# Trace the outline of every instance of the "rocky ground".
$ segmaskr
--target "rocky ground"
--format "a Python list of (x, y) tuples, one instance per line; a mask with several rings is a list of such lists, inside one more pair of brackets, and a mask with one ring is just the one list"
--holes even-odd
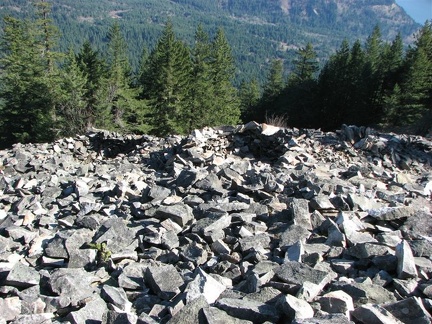
[(345, 126), (337, 133), (325, 133), (318, 130), (280, 129), (272, 126), (250, 123), (242, 126), (195, 131), (188, 137), (159, 138), (147, 136), (124, 136), (98, 131), (74, 138), (66, 138), (49, 144), (17, 145), (0, 153), (0, 323), (254, 323), (430, 323), (432, 306), (432, 172), (432, 142), (422, 137), (377, 133), (369, 129)]

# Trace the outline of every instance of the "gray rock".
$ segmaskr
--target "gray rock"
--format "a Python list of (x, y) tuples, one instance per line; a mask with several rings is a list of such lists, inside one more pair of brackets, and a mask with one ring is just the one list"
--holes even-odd
[(400, 321), (404, 323), (417, 323), (422, 324), (431, 323), (432, 317), (429, 313), (425, 308), (421, 300), (417, 297), (412, 297), (399, 301), (382, 305), (383, 308), (389, 312), (396, 318)]
[(208, 324), (252, 324), (253, 322), (254, 321), (250, 321), (236, 318), (229, 315), (226, 312), (215, 307), (210, 307), (202, 309), (205, 316), (205, 320), (206, 320)]
[(180, 288), (184, 283), (183, 278), (179, 274), (173, 265), (166, 265), (162, 266), (154, 266), (146, 268), (145, 275), (145, 281), (152, 290), (156, 295), (165, 300), (169, 300), (173, 298), (180, 293)]
[(271, 240), (268, 234), (264, 233), (263, 233), (252, 236), (246, 237), (239, 239), (239, 242), (242, 252), (245, 253), (253, 249), (255, 250), (269, 248), (269, 245)]
[(215, 302), (219, 297), (222, 292), (226, 289), (226, 286), (222, 284), (218, 281), (206, 273), (199, 267), (195, 272), (195, 278), (187, 284), (184, 292), (186, 293), (186, 301), (189, 302), (194, 299), (200, 297), (198, 296), (203, 296), (207, 302), (207, 303), (211, 304)]
[(82, 269), (69, 269), (61, 268), (53, 271), (50, 276), (49, 280), (49, 284), (52, 291), (59, 296), (66, 300), (68, 299), (70, 305), (75, 306), (84, 300), (94, 295), (94, 289), (91, 284), (94, 282), (95, 278), (94, 276)]
[(90, 300), (85, 302), (85, 306), (76, 311), (71, 312), (67, 315), (65, 319), (71, 323), (76, 324), (92, 322), (97, 323), (102, 323), (104, 316), (108, 309), (104, 301), (98, 295), (92, 295)]
[(284, 249), (285, 249), (293, 245), (298, 243), (296, 242), (305, 242), (310, 235), (311, 234), (309, 230), (308, 230), (304, 227), (300, 225), (290, 225), (287, 230), (283, 232), (280, 238), (280, 246)]
[(125, 292), (122, 288), (115, 287), (107, 285), (103, 285), (102, 289), (101, 290), (101, 297), (108, 303), (110, 303), (114, 305), (119, 309), (122, 311), (127, 312), (125, 313), (130, 312), (132, 305), (133, 304), (129, 301)]
[(405, 240), (396, 246), (396, 256), (398, 260), (397, 269), (398, 278), (402, 279), (411, 278), (416, 278), (418, 274), (416, 269), (415, 260), (410, 247), (408, 243)]
[(329, 282), (330, 278), (327, 272), (317, 270), (311, 267), (306, 265), (299, 262), (292, 262), (287, 262), (282, 265), (277, 269), (275, 271), (276, 276), (281, 280), (287, 283), (298, 285), (301, 285), (305, 282), (310, 282), (314, 284), (321, 285), (323, 287)]
[(106, 313), (105, 314), (103, 318), (103, 323), (110, 324), (133, 324), (137, 323), (138, 319), (138, 316), (134, 314), (111, 310)]
[(171, 324), (176, 323), (181, 324), (185, 323), (186, 324), (198, 324), (196, 323), (202, 324), (206, 323), (204, 312), (204, 309), (208, 308), (209, 306), (206, 300), (203, 296), (199, 296), (189, 302), (167, 322)]
[(183, 204), (175, 204), (177, 205), (163, 206), (159, 207), (156, 212), (155, 216), (161, 220), (170, 219), (179, 225), (179, 226), (184, 227), (192, 222), (193, 219), (192, 208), (187, 205)]
[(328, 313), (341, 313), (345, 315), (350, 320), (350, 312), (354, 310), (354, 306), (352, 297), (344, 291), (332, 291), (321, 296), (318, 301), (322, 310)]
[(30, 266), (24, 264), (18, 261), (12, 268), (6, 278), (4, 284), (9, 285), (20, 288), (25, 288), (33, 286), (38, 285), (40, 281), (40, 276), (37, 270)]
[(368, 281), (363, 283), (359, 282), (353, 282), (349, 283), (345, 282), (335, 282), (331, 284), (330, 288), (332, 291), (341, 290), (343, 291), (352, 297), (355, 307), (357, 307), (368, 303), (375, 304), (383, 304), (387, 302), (393, 302), (397, 300), (394, 294), (389, 291), (381, 286), (376, 285)]
[(2, 310), (0, 313), (0, 321), (4, 322), (4, 323), (15, 320), (21, 313), (21, 301), (19, 297), (8, 297), (6, 298), (1, 298), (0, 301), (0, 309)]
[(302, 319), (312, 318), (314, 315), (314, 311), (308, 302), (304, 300), (299, 299), (291, 295), (287, 295), (280, 299), (277, 305), (283, 312), (287, 316), (290, 321)]
[(370, 323), (385, 324), (390, 323), (399, 324), (403, 323), (396, 318), (388, 311), (380, 305), (372, 304), (367, 304), (356, 308), (352, 313), (353, 317), (354, 317), (359, 321), (363, 323)]
[(217, 307), (223, 310), (230, 315), (237, 318), (254, 322), (262, 323), (267, 321), (272, 322), (277, 322), (280, 316), (278, 312), (274, 306), (266, 304), (256, 301), (245, 299), (222, 298), (217, 301), (216, 306)]

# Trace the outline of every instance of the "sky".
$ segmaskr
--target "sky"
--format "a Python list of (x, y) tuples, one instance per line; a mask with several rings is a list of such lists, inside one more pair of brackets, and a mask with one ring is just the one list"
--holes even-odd
[(396, 0), (396, 3), (405, 9), (405, 10), (417, 23), (424, 24), (426, 20), (432, 21), (432, 0)]

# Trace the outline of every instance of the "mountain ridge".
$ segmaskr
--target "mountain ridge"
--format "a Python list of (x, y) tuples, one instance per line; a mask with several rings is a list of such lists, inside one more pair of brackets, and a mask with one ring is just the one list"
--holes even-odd
[[(132, 66), (137, 67), (143, 46), (152, 48), (156, 42), (164, 25), (168, 19), (173, 21), (178, 37), (191, 44), (197, 25), (202, 24), (204, 28), (213, 32), (220, 27), (224, 29), (236, 59), (238, 79), (262, 76), (270, 61), (277, 58), (285, 61), (288, 68), (293, 57), (298, 49), (311, 42), (321, 60), (326, 59), (346, 38), (353, 42), (357, 39), (364, 41), (370, 34), (374, 26), (379, 25), (384, 40), (392, 40), (400, 31), (406, 44), (411, 43), (413, 34), (420, 26), (393, 0), (326, 0), (322, 1), (312, 0), (173, 0), (131, 0), (120, 2), (104, 0), (97, 1), (71, 0), (52, 0), (52, 16), (62, 35), (60, 47), (64, 51), (71, 47), (78, 49), (87, 38), (98, 48), (103, 49), (106, 42), (106, 34), (113, 19), (119, 20), (129, 48)], [(0, 11), (2, 15), (9, 14), (23, 16), (30, 11), (30, 0), (6, 0)]]

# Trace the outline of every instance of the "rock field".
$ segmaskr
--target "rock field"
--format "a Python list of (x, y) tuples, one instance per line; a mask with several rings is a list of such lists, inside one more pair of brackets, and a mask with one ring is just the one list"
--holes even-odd
[(129, 136), (94, 130), (86, 135), (58, 140), (54, 143), (20, 145), (0, 152), (0, 323), (206, 323), (210, 324), (249, 323), (430, 323), (432, 319), (432, 141), (422, 137), (379, 133), (370, 129), (344, 125), (339, 132), (287, 129), (252, 122), (242, 126), (197, 130), (187, 137), (175, 136), (163, 139), (150, 136)]

